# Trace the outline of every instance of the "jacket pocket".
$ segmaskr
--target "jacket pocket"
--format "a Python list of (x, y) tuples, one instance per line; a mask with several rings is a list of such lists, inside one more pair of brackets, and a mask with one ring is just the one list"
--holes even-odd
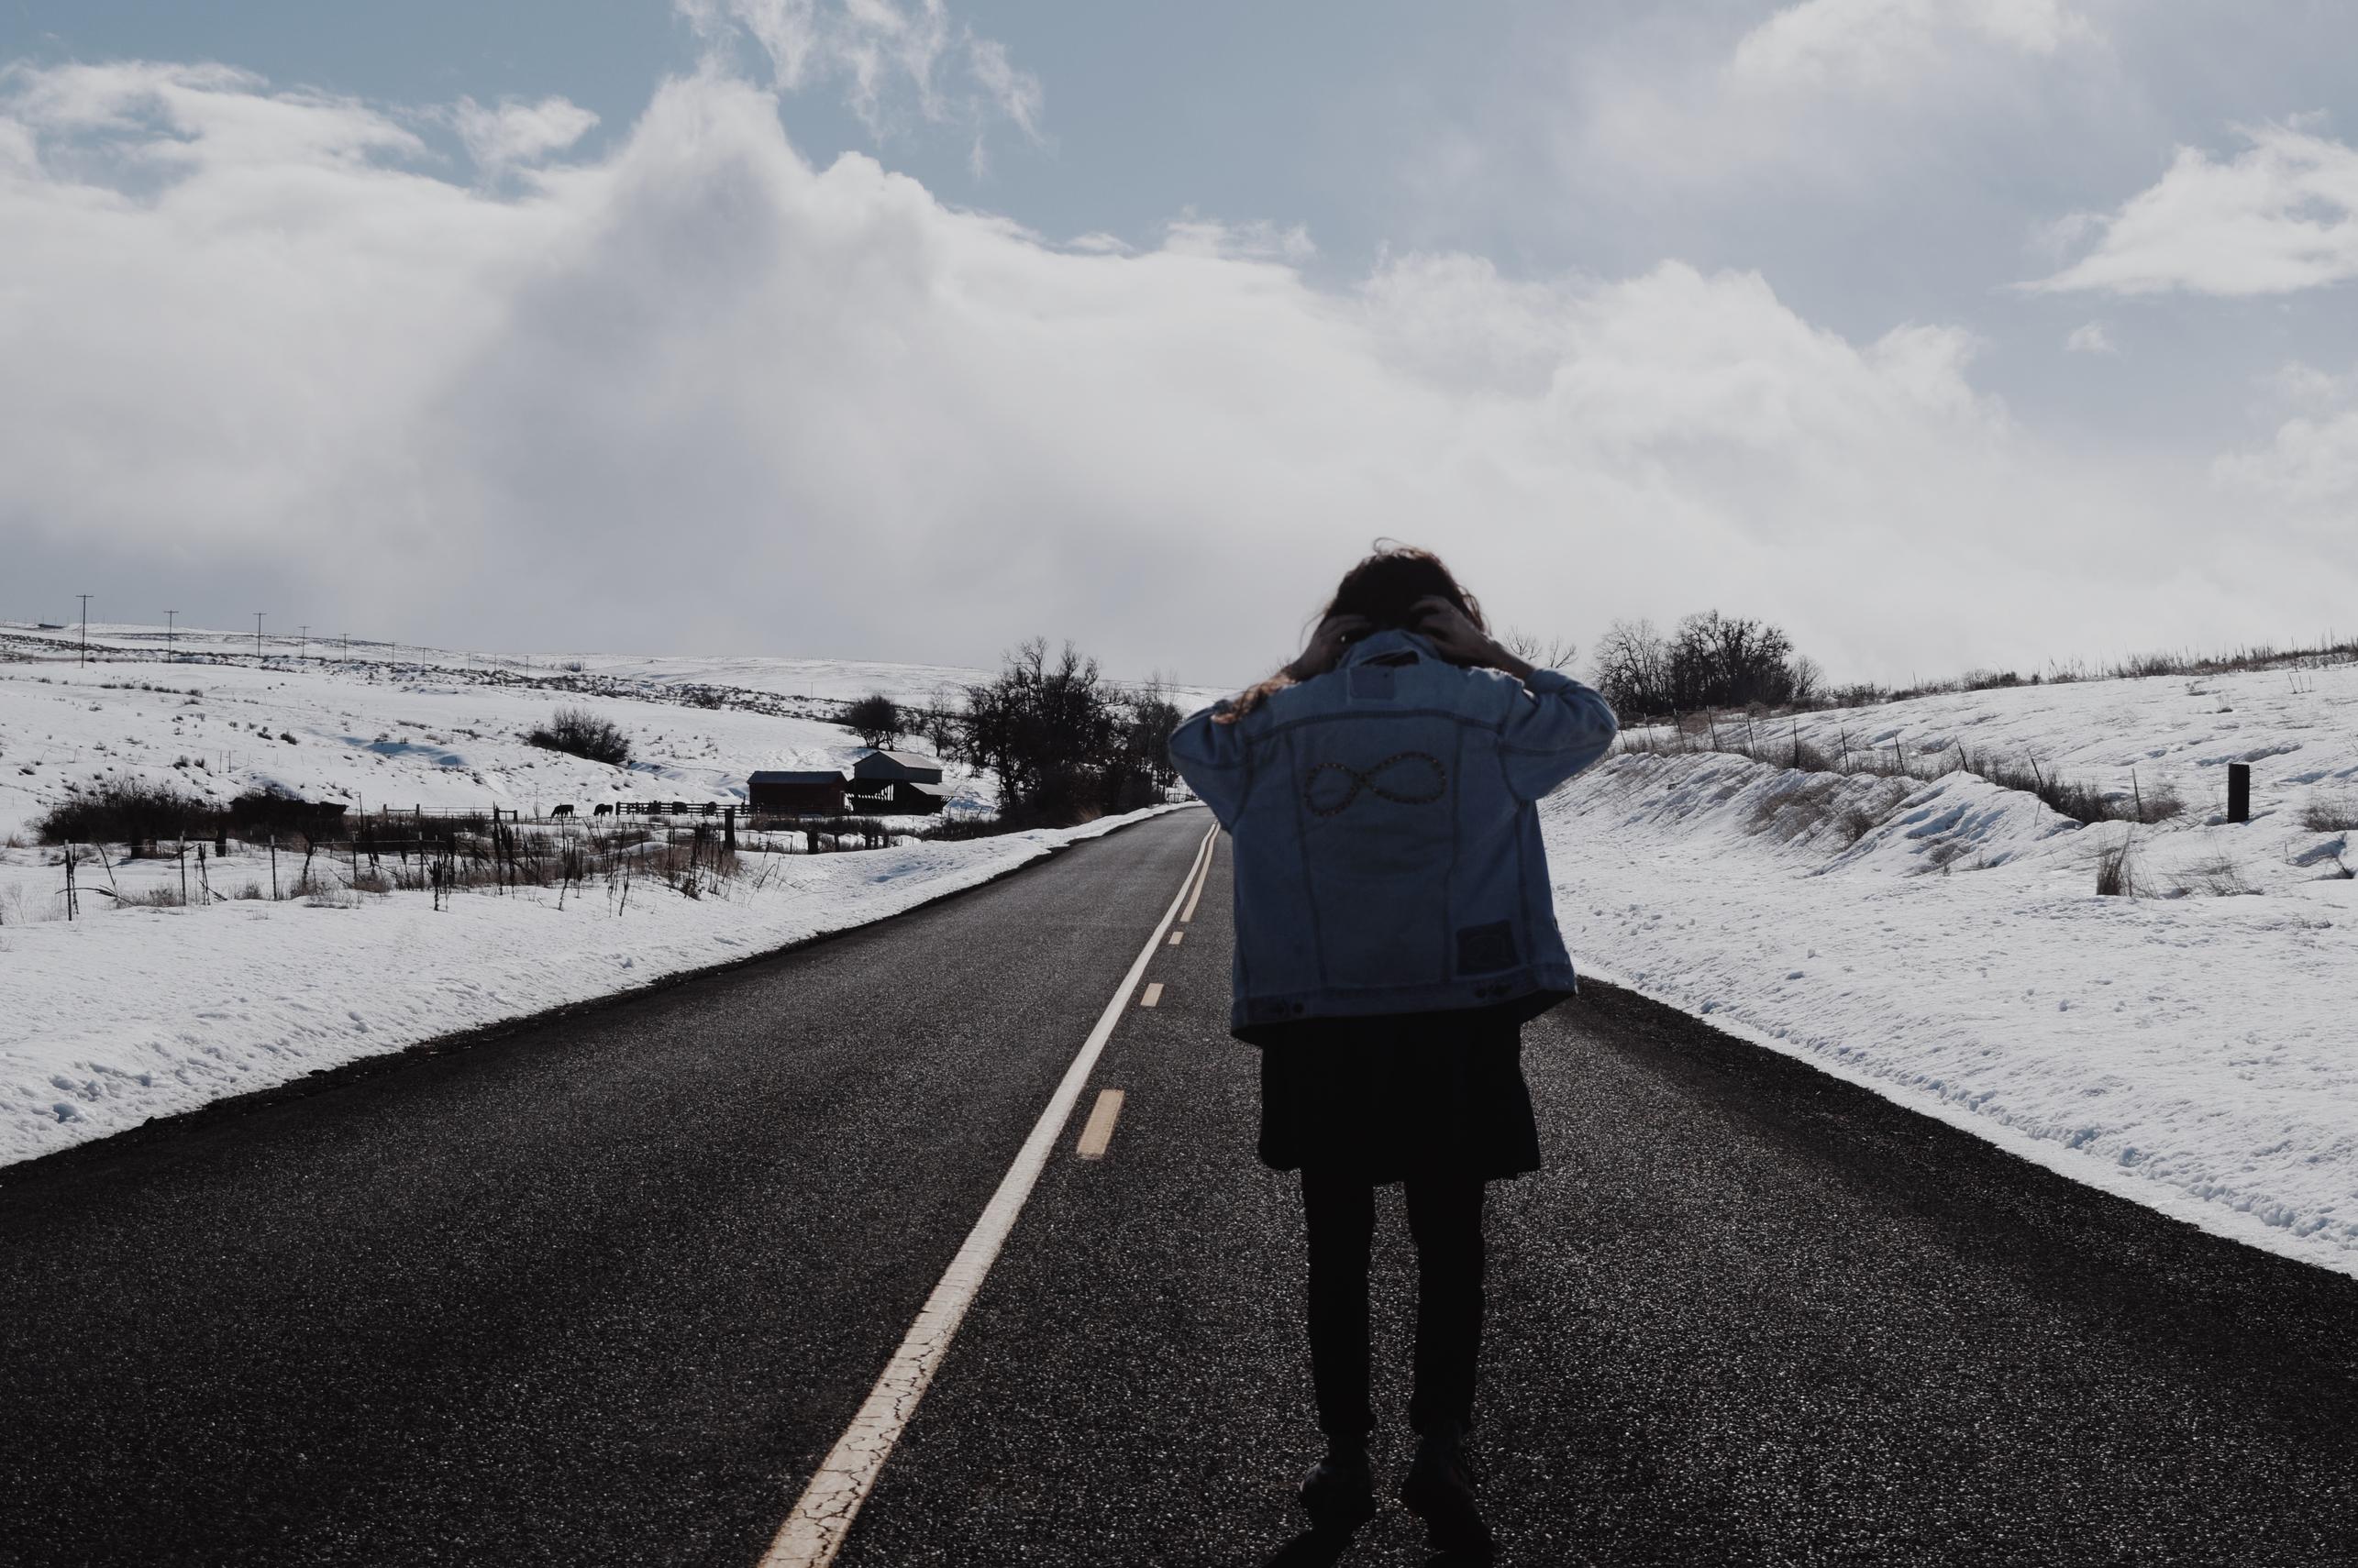
[(1478, 976), (1515, 968), (1521, 960), (1511, 922), (1504, 921), (1459, 928), (1456, 933), (1456, 971), (1459, 976)]

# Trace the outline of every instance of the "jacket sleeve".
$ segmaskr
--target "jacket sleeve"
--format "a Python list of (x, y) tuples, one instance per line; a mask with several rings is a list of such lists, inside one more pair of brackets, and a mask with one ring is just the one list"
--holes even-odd
[(1537, 801), (1604, 756), (1619, 730), (1616, 717), (1600, 693), (1555, 669), (1536, 669), (1510, 698), (1511, 708), (1500, 735), (1500, 756), (1510, 788), (1520, 800)]
[(1223, 826), (1231, 826), (1244, 801), (1249, 775), (1240, 724), (1214, 723), (1214, 716), (1231, 711), (1231, 701), (1224, 699), (1187, 717), (1169, 738), (1168, 752), (1174, 767), (1197, 795), (1208, 805)]

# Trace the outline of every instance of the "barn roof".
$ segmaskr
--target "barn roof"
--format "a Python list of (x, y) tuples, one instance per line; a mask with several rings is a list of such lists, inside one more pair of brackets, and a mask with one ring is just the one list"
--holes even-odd
[(757, 770), (750, 775), (749, 782), (753, 784), (803, 784), (844, 783), (844, 776), (839, 770), (826, 769), (823, 770)]
[(911, 780), (899, 781), (899, 787), (927, 796), (947, 801), (953, 793), (953, 787), (947, 784)]
[(882, 759), (906, 768), (932, 771), (940, 769), (942, 764), (938, 758), (913, 753), (875, 748), (863, 755), (859, 761), (866, 762)]

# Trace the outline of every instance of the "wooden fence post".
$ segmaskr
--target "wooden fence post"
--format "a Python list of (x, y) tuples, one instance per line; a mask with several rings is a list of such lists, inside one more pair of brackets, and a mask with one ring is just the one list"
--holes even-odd
[(2229, 763), (2228, 767), (2228, 822), (2234, 823), (2246, 823), (2250, 819), (2251, 767), (2245, 763)]

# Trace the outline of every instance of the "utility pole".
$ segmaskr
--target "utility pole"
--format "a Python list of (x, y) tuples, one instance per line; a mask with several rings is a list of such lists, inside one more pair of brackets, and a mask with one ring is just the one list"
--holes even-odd
[(349, 664), (349, 631), (341, 635), (341, 650), (340, 662)]
[(255, 646), (258, 664), (262, 657), (262, 623), (265, 613), (259, 612), (254, 613), (256, 621)]
[(307, 624), (303, 624), (299, 628), (298, 665), (303, 662), (307, 647), (307, 636), (308, 627)]
[(77, 596), (81, 602), (80, 664), (84, 668), (87, 663), (87, 609), (89, 601), (94, 595), (84, 593)]
[(168, 630), (167, 636), (168, 662), (176, 662), (176, 652), (174, 646), (174, 624), (177, 613), (176, 610), (167, 610)]

